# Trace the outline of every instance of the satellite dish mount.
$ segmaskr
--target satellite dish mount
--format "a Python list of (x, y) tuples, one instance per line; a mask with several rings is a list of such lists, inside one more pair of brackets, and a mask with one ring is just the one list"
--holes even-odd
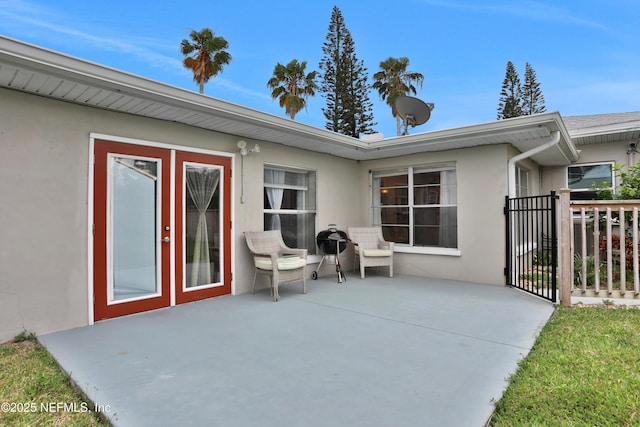
[(433, 103), (426, 103), (417, 98), (406, 96), (400, 96), (395, 101), (395, 107), (397, 112), (404, 122), (404, 130), (402, 135), (408, 135), (408, 126), (414, 127), (425, 123), (429, 120), (431, 112), (435, 106)]

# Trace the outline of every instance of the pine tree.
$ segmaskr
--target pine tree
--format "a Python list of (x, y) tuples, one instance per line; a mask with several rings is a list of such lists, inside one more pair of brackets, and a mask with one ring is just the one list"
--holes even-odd
[(526, 67), (525, 74), (525, 79), (522, 92), (522, 115), (529, 115), (546, 112), (546, 108), (544, 104), (544, 97), (540, 88), (540, 84), (537, 80), (535, 72), (531, 65), (527, 62), (525, 66)]
[(515, 68), (512, 62), (508, 61), (506, 68), (505, 78), (502, 85), (498, 109), (497, 119), (499, 120), (521, 116), (523, 114), (522, 107), (522, 90), (519, 77)]
[(335, 5), (332, 12), (327, 37), (322, 49), (324, 54), (319, 66), (323, 73), (320, 89), (326, 99), (326, 108), (321, 108), (326, 118), (326, 129), (339, 133), (352, 136), (357, 138), (362, 133), (372, 133), (373, 122), (372, 105), (368, 94), (369, 90), (367, 70), (363, 61), (359, 61), (356, 56), (354, 43), (350, 33), (345, 24), (340, 9)]
[(342, 112), (342, 116), (339, 121), (339, 133), (352, 136), (357, 138), (361, 134), (365, 134), (372, 133), (373, 120), (372, 105), (369, 99), (369, 86), (367, 82), (367, 71), (362, 60), (358, 61), (355, 56), (354, 47), (350, 33), (346, 33), (344, 49), (342, 54), (344, 67), (343, 73), (342, 96), (343, 105)]
[(344, 43), (342, 39), (343, 35), (346, 30), (343, 18), (338, 8), (334, 6), (329, 26), (327, 37), (322, 49), (324, 55), (319, 65), (322, 73), (322, 78), (319, 91), (324, 94), (326, 101), (326, 108), (321, 108), (327, 120), (325, 127), (329, 130), (336, 132), (339, 130), (339, 119), (341, 115), (342, 103), (340, 96), (341, 92), (338, 87), (338, 82), (343, 82), (342, 78), (338, 78), (337, 74), (339, 70), (338, 67), (342, 60), (339, 47)]

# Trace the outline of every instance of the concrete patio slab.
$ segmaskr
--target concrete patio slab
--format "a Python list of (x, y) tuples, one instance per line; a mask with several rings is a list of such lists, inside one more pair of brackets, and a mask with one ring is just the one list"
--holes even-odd
[(273, 303), (266, 289), (253, 295), (226, 296), (96, 323), (90, 326), (39, 336), (41, 342), (91, 400), (105, 408), (105, 413), (115, 426), (306, 426), (368, 426), (483, 426), (493, 411), (492, 400), (499, 399), (519, 360), (529, 352), (538, 334), (554, 310), (553, 305), (510, 288), (436, 279), (401, 276), (391, 279), (369, 273), (365, 281), (349, 274), (347, 282), (339, 285), (333, 276), (308, 282), (309, 293), (303, 296), (297, 283), (281, 289), (281, 301)]

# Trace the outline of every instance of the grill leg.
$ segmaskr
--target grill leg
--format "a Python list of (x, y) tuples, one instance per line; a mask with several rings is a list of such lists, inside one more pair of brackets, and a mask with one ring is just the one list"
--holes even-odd
[(342, 283), (347, 280), (346, 279), (342, 270), (341, 264), (339, 258), (339, 251), (337, 251), (336, 256), (336, 269), (338, 276), (338, 282), (340, 283)]

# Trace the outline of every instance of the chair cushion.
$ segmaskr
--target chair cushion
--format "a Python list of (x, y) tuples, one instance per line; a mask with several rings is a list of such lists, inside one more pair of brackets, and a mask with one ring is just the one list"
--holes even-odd
[(366, 257), (388, 257), (392, 255), (391, 251), (387, 249), (364, 249), (362, 254)]
[[(306, 266), (306, 260), (299, 257), (282, 257), (278, 259), (277, 264), (278, 270), (292, 270), (300, 268)], [(272, 270), (272, 264), (271, 259), (263, 258), (255, 258), (255, 264), (256, 268), (263, 270)]]

